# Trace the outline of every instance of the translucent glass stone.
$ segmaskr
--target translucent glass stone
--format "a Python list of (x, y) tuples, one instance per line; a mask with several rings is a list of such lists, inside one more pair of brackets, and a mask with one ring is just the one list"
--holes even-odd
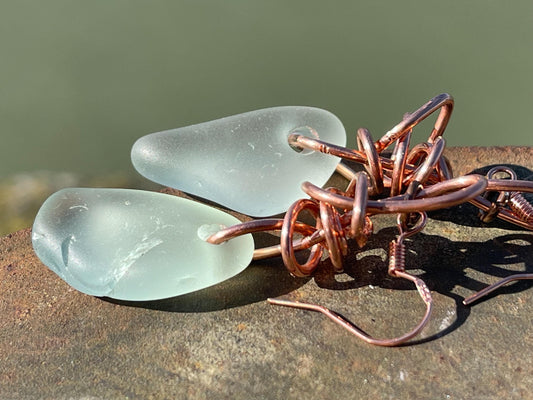
[(300, 186), (302, 182), (309, 181), (319, 186), (323, 185), (333, 173), (339, 161), (336, 157), (306, 150), (299, 152), (289, 146), (287, 138), (292, 131), (343, 146), (346, 142), (345, 130), (339, 119), (328, 111), (316, 108), (295, 106), (287, 106), (259, 110), (186, 127), (155, 133), (142, 137), (134, 144), (131, 155), (133, 164), (139, 173), (152, 181), (205, 198), (245, 214), (261, 217), (282, 213), (296, 200), (303, 196)]
[(223, 226), (231, 226), (240, 222), (231, 215), (197, 202), (159, 193), (122, 189), (101, 189), (73, 188), (59, 191), (46, 200), (39, 211), (33, 226), (32, 241), (36, 254), (45, 264), (75, 289), (88, 294), (126, 300), (152, 300), (171, 297), (201, 289), (216, 284), (241, 272), (251, 261), (254, 245), (251, 235), (242, 236), (220, 245), (209, 244), (201, 238)]

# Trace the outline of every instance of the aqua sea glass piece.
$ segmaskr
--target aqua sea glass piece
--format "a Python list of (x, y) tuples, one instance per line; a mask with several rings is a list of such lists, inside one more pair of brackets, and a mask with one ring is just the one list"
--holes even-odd
[(341, 146), (346, 145), (346, 133), (341, 121), (328, 111), (316, 108), (296, 106), (287, 106), (259, 110), (186, 127), (150, 134), (139, 139), (133, 146), (131, 156), (133, 164), (139, 173), (152, 181), (187, 192), (218, 203), (233, 210), (257, 217), (262, 217), (282, 213), (296, 200), (302, 197), (303, 193), (300, 188), (302, 182), (309, 181), (319, 186), (323, 185), (333, 173), (339, 161), (336, 157), (306, 150), (299, 152), (289, 146), (287, 138), (290, 133), (295, 132)]
[(228, 214), (206, 205), (166, 194), (126, 189), (102, 189), (72, 188), (62, 190), (54, 194), (45, 201), (38, 213), (33, 226), (32, 237), (33, 246), (38, 257), (51, 269), (75, 289), (94, 296), (105, 296), (126, 300), (152, 300), (171, 297), (201, 289), (218, 283), (239, 273), (250, 263), (254, 248), (252, 235), (241, 236), (220, 245), (209, 244), (204, 239), (224, 226), (230, 226), (241, 222)]

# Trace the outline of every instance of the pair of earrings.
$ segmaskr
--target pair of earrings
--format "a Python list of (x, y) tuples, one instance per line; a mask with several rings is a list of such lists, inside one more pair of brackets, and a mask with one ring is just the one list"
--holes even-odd
[[(405, 118), (375, 143), (366, 128), (357, 131), (358, 150), (345, 148), (346, 132), (338, 118), (324, 110), (307, 107), (279, 107), (260, 110), (187, 127), (147, 135), (136, 142), (132, 150), (132, 162), (137, 171), (151, 180), (215, 202), (233, 210), (256, 217), (266, 217), (288, 210), (283, 219), (262, 218), (243, 223), (227, 213), (200, 203), (166, 194), (124, 189), (64, 189), (47, 198), (35, 220), (32, 236), (33, 246), (40, 259), (70, 285), (87, 294), (134, 301), (153, 300), (181, 295), (216, 284), (241, 272), (253, 260), (281, 254), (286, 267), (295, 276), (311, 275), (327, 250), (335, 271), (342, 271), (342, 259), (348, 250), (347, 241), (352, 238), (362, 248), (373, 231), (370, 216), (385, 213), (398, 214), (399, 237), (390, 244), (389, 275), (413, 281), (427, 308), (424, 317), (412, 331), (395, 339), (374, 339), (326, 307), (271, 298), (270, 303), (319, 311), (369, 343), (387, 346), (403, 343), (418, 334), (428, 321), (432, 307), (431, 293), (423, 281), (405, 271), (405, 239), (423, 229), (426, 222), (426, 212), (468, 202), (480, 207), (484, 221), (498, 216), (533, 231), (533, 208), (519, 192), (533, 192), (533, 182), (518, 181), (513, 172), (502, 167), (490, 172), (488, 176), (470, 175), (454, 178), (443, 154), (445, 143), (442, 137), (453, 108), (453, 97), (442, 93)], [(421, 121), (437, 111), (438, 116), (428, 140), (409, 149), (412, 130)], [(281, 230), (280, 246), (254, 250), (252, 232)], [(321, 187), (336, 170), (351, 181), (345, 190)], [(465, 300), (471, 302), (511, 280), (533, 278), (530, 274), (517, 274)], [(355, 173), (339, 162), (339, 157), (363, 164), (367, 171)], [(295, 250), (311, 249), (308, 260), (302, 265), (296, 260)], [(314, 226), (301, 222), (299, 216), (305, 210), (317, 220)], [(395, 147), (389, 159), (383, 152), (394, 143)], [(495, 179), (495, 174), (508, 173), (510, 179)], [(310, 198), (299, 201), (301, 188)]]
[[(72, 188), (59, 191), (45, 201), (35, 219), (32, 234), (33, 247), (41, 260), (71, 286), (87, 294), (134, 301), (162, 299), (188, 293), (216, 284), (237, 274), (249, 265), (255, 249), (251, 234), (244, 235), (219, 246), (208, 243), (205, 239), (222, 228), (237, 225), (240, 221), (227, 213), (197, 202), (160, 193), (125, 189)], [(346, 145), (345, 129), (337, 117), (324, 110), (307, 107), (276, 107), (238, 115), (187, 127), (152, 134), (141, 138), (134, 144), (131, 155), (134, 167), (144, 176), (151, 180), (215, 202), (241, 213), (261, 217), (282, 213), (300, 194), (299, 184), (309, 179), (319, 185), (324, 184), (334, 171), (339, 160), (320, 153), (292, 148), (286, 139), (291, 132), (322, 139), (340, 146)]]

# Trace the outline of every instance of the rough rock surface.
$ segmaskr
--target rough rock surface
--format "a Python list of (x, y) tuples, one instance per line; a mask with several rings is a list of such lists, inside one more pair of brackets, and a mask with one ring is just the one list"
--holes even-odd
[[(408, 243), (407, 267), (425, 279), (434, 297), (435, 309), (430, 323), (408, 347), (382, 348), (367, 345), (317, 313), (272, 306), (265, 301), (268, 297), (284, 296), (324, 304), (346, 316), (363, 329), (380, 337), (396, 335), (410, 329), (423, 314), (423, 306), (411, 284), (386, 276), (387, 245), (397, 235), (392, 218), (376, 218), (375, 233), (363, 251), (351, 246), (344, 274), (334, 275), (327, 261), (312, 279), (295, 279), (288, 275), (279, 258), (256, 262), (232, 280), (198, 292), (163, 301), (128, 303), (90, 297), (72, 289), (38, 261), (32, 250), (29, 228), (0, 238), (0, 399), (158, 399), (162, 398), (217, 399), (291, 399), (314, 398), (519, 399), (533, 397), (533, 290), (531, 280), (509, 285), (483, 301), (468, 308), (460, 303), (464, 297), (515, 271), (533, 272), (533, 234), (502, 223), (480, 225), (472, 207), (465, 205), (448, 211), (433, 213), (427, 227)], [(520, 177), (533, 179), (533, 148), (451, 148), (446, 151), (456, 175), (499, 163), (521, 165)]]

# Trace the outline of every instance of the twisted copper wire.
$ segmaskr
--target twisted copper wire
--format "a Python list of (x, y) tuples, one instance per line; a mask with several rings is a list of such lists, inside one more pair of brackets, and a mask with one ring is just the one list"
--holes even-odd
[[(421, 230), (425, 224), (427, 212), (470, 202), (485, 212), (533, 231), (533, 207), (519, 192), (533, 192), (533, 182), (517, 180), (515, 175), (504, 167), (499, 167), (485, 177), (478, 175), (468, 175), (454, 178), (448, 163), (443, 156), (445, 142), (442, 136), (453, 110), (453, 98), (445, 93), (432, 99), (414, 112), (405, 115), (403, 120), (377, 141), (373, 143), (369, 130), (362, 128), (357, 131), (357, 150), (334, 145), (294, 133), (289, 134), (288, 141), (292, 147), (325, 153), (362, 164), (367, 171), (356, 173), (344, 166), (336, 169), (351, 181), (345, 191), (334, 188), (322, 189), (308, 182), (302, 183), (302, 189), (310, 198), (296, 201), (288, 210), (283, 220), (273, 219), (252, 221), (222, 230), (206, 240), (211, 243), (220, 243), (242, 234), (263, 231), (281, 231), (280, 245), (256, 250), (254, 260), (281, 254), (284, 264), (293, 276), (310, 276), (319, 264), (326, 249), (336, 273), (343, 271), (342, 260), (348, 249), (347, 240), (354, 239), (359, 247), (363, 247), (372, 233), (371, 215), (387, 213), (399, 214), (400, 237), (390, 244), (389, 274), (413, 281), (426, 305), (426, 312), (422, 320), (411, 332), (395, 339), (374, 339), (334, 312), (322, 306), (269, 298), (270, 303), (319, 311), (369, 343), (386, 346), (398, 345), (415, 336), (426, 324), (430, 314), (432, 301), (430, 291), (422, 280), (405, 272), (405, 250), (403, 238)], [(436, 111), (440, 111), (428, 139), (409, 150), (412, 131), (417, 124)], [(472, 302), (510, 280), (532, 279), (532, 274), (517, 274), (503, 280), (472, 296)], [(302, 212), (308, 212), (315, 220), (314, 227), (298, 220)], [(311, 248), (306, 261), (302, 265), (296, 258), (295, 252)], [(488, 192), (500, 192), (501, 201), (495, 203), (488, 200)], [(494, 172), (503, 172), (510, 174), (511, 179), (493, 179)], [(381, 153), (396, 141), (391, 159)], [(415, 225), (409, 228), (405, 225), (409, 215), (423, 216), (413, 219)], [(387, 189), (389, 196), (372, 201), (371, 197), (384, 195)]]
[[(354, 197), (350, 198), (352, 202), (349, 213), (346, 207), (341, 215), (334, 206), (328, 202), (315, 198), (304, 200), (299, 200), (292, 205), (286, 213), (281, 233), (281, 255), (288, 270), (295, 276), (307, 276), (313, 273), (320, 261), (319, 257), (314, 257), (314, 253), (319, 251), (314, 248), (307, 262), (302, 265), (296, 259), (294, 252), (294, 242), (293, 238), (294, 230), (293, 225), (296, 223), (299, 213), (306, 209), (310, 211), (317, 220), (316, 228), (324, 239), (321, 243), (315, 245), (327, 250), (334, 268), (338, 273), (344, 269), (342, 259), (347, 251), (347, 240), (354, 238), (360, 247), (364, 246), (373, 229), (371, 221), (366, 214), (366, 205), (368, 185), (368, 176), (363, 172), (356, 174), (354, 180), (358, 184), (349, 186), (354, 187)], [(322, 189), (330, 195), (342, 196), (347, 195), (336, 188)]]
[[(382, 185), (390, 190), (388, 201), (392, 200), (403, 194), (414, 181), (426, 188), (444, 182), (453, 181), (452, 173), (446, 160), (442, 155), (445, 145), (442, 135), (453, 110), (453, 98), (445, 93), (437, 96), (412, 113), (406, 115), (402, 121), (374, 143), (374, 150), (368, 145), (371, 140), (369, 132), (365, 129), (358, 129), (358, 151), (332, 145), (295, 134), (289, 135), (289, 140), (293, 146), (321, 152), (363, 164), (370, 175), (370, 195), (382, 192)], [(533, 192), (533, 182), (517, 180), (515, 175), (506, 180), (494, 179), (490, 176), (486, 179), (485, 188), (486, 192), (505, 191), (513, 192), (507, 208), (498, 207), (497, 217), (533, 231), (533, 207), (519, 192)], [(468, 201), (485, 212), (496, 206), (480, 195), (485, 191), (481, 190), (475, 197), (458, 195), (442, 198), (442, 204), (432, 203), (431, 209), (447, 208)], [(408, 150), (412, 129), (420, 122), (439, 109), (440, 111), (431, 133), (426, 142), (417, 145), (410, 151)], [(307, 190), (304, 183), (304, 191), (313, 198), (313, 193), (322, 201), (333, 201), (332, 205), (346, 209), (347, 202), (337, 197), (337, 201), (323, 193), (318, 194), (316, 188), (311, 191)], [(431, 210), (415, 200), (408, 205), (398, 206), (404, 212), (416, 211), (418, 206), (427, 211)], [(397, 142), (390, 159), (380, 154), (395, 141)], [(350, 179), (354, 176), (344, 168), (339, 171)], [(495, 167), (496, 173), (507, 167)], [(454, 184), (464, 182), (461, 176)], [(481, 185), (480, 178), (474, 178)]]
[(454, 102), (453, 97), (448, 94), (444, 93), (433, 98), (417, 110), (410, 114), (406, 114), (403, 120), (389, 131), (380, 139), (376, 142), (375, 146), (378, 153), (380, 153), (394, 142), (398, 140), (408, 132), (412, 131), (415, 126), (437, 110), (440, 110), (439, 114), (427, 142), (432, 143), (438, 136), (442, 136), (450, 118), (453, 110)]

